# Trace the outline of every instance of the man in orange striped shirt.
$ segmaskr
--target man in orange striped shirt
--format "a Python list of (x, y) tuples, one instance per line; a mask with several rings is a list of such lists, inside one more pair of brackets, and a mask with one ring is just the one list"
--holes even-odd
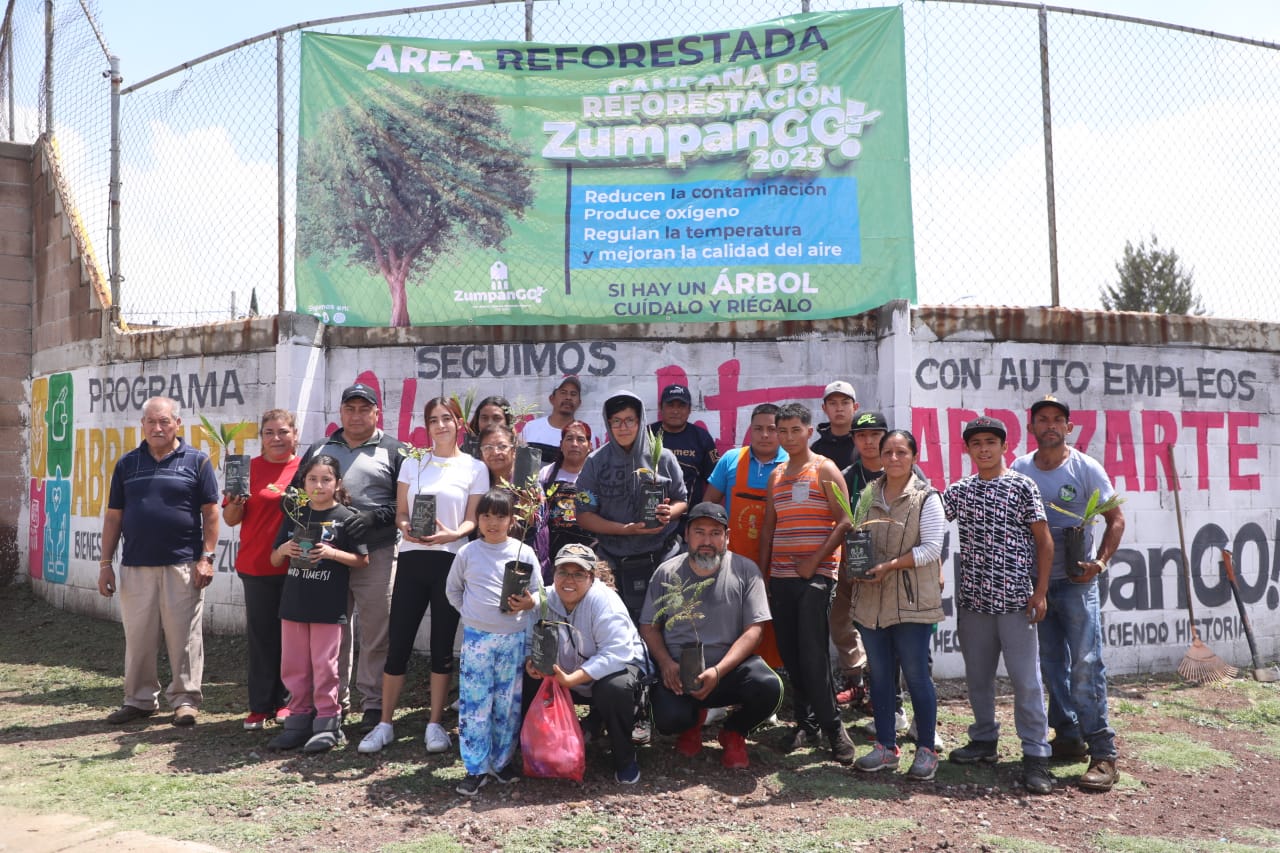
[(827, 490), (836, 489), (848, 497), (843, 477), (833, 461), (810, 450), (809, 443), (813, 433), (811, 411), (799, 403), (782, 406), (777, 417), (778, 439), (790, 458), (771, 473), (761, 539), (761, 565), (769, 566), (771, 606), (778, 647), (791, 684), (796, 727), (788, 732), (780, 747), (785, 752), (817, 744), (820, 733), (826, 737), (836, 762), (852, 764), (855, 749), (840, 721), (828, 660), (830, 601), (839, 565), (840, 545), (850, 524)]

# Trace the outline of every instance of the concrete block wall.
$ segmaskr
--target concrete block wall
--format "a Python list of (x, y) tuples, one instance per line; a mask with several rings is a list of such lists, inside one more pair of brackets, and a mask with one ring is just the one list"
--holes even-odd
[(32, 146), (0, 142), (0, 583), (5, 583), (19, 572), (18, 523), (25, 497), (27, 451), (26, 382), (30, 375), (32, 344), (31, 306), (34, 282), (31, 190)]

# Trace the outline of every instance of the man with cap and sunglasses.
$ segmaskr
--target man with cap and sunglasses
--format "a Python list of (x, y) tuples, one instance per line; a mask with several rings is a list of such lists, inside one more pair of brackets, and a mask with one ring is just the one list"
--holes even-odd
[(663, 388), (660, 397), (659, 412), (660, 420), (650, 425), (650, 432), (662, 435), (664, 448), (670, 450), (679, 462), (683, 474), (690, 506), (702, 502), (706, 486), (719, 458), (714, 439), (704, 427), (690, 421), (692, 398), (689, 388), (681, 384), (670, 384)]
[[(381, 719), (382, 677), (388, 649), (388, 627), (398, 531), (395, 525), (397, 479), (404, 457), (400, 451), (406, 445), (378, 428), (379, 400), (373, 388), (361, 382), (347, 387), (341, 395), (340, 420), (342, 426), (326, 439), (315, 442), (304, 454), (297, 470), (304, 471), (310, 459), (320, 453), (335, 457), (341, 466), (342, 484), (356, 513), (344, 525), (347, 534), (368, 546), (369, 566), (351, 574), (348, 595), (348, 624), (344, 626), (340, 654), (340, 701), (344, 710), (349, 706), (353, 661), (353, 644), (350, 624), (353, 612), (357, 614), (360, 653), (354, 679), (362, 700), (361, 731), (371, 730)], [(292, 485), (301, 487), (300, 477)]]
[[(651, 695), (654, 725), (662, 734), (679, 734), (675, 750), (690, 759), (703, 749), (702, 729), (708, 708), (738, 706), (722, 723), (719, 739), (722, 748), (721, 765), (732, 770), (749, 767), (745, 736), (775, 713), (781, 702), (783, 686), (780, 678), (755, 652), (761, 637), (761, 625), (771, 619), (762, 576), (755, 563), (728, 550), (728, 516), (721, 505), (703, 501), (689, 512), (688, 551), (663, 563), (656, 570), (646, 596), (640, 622), (640, 633), (661, 676)], [(714, 578), (698, 599), (696, 632), (691, 620), (670, 621), (659, 617), (659, 600), (673, 583), (695, 584)], [(682, 687), (679, 659), (683, 648), (699, 641), (703, 644), (705, 669), (698, 678), (699, 688), (687, 694)]]
[[(1056, 734), (1051, 744), (1053, 758), (1075, 760), (1089, 755), (1090, 765), (1077, 784), (1087, 791), (1109, 791), (1117, 781), (1115, 731), (1109, 726), (1106, 682), (1097, 578), (1106, 570), (1109, 558), (1117, 551), (1126, 524), (1119, 506), (1103, 513), (1105, 525), (1097, 555), (1092, 555), (1092, 526), (1079, 521), (1094, 491), (1102, 502), (1115, 495), (1113, 484), (1100, 463), (1065, 443), (1073, 428), (1067, 403), (1048, 395), (1031, 406), (1028, 427), (1038, 449), (1015, 460), (1010, 467), (1035, 481), (1040, 491), (1054, 543), (1054, 555), (1047, 596), (1048, 614), (1038, 627), (1041, 672), (1048, 695), (1048, 719)], [(1083, 558), (1067, 566), (1066, 529), (1083, 527)]]
[(576, 413), (582, 402), (582, 383), (576, 375), (565, 375), (548, 397), (551, 408), (549, 415), (526, 422), (520, 430), (521, 436), (527, 445), (541, 450), (543, 464), (551, 464), (561, 460), (561, 447), (562, 430), (576, 419)]
[(959, 520), (959, 545), (956, 598), (957, 627), (965, 666), (966, 687), (975, 721), (969, 728), (969, 743), (951, 752), (948, 760), (958, 764), (997, 762), (999, 728), (995, 712), (997, 667), (1002, 657), (1014, 691), (1014, 718), (1023, 753), (1023, 786), (1033, 794), (1049, 794), (1055, 785), (1047, 764), (1050, 755), (1036, 624), (1044, 619), (1053, 545), (1038, 488), (1031, 479), (1005, 467), (1006, 429), (999, 420), (980, 415), (963, 429), (963, 441), (977, 472), (950, 485), (942, 496), (947, 520)]

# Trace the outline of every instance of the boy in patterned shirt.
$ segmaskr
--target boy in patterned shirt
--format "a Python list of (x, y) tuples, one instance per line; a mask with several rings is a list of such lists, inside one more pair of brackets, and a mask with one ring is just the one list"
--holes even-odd
[(1005, 467), (1006, 431), (1000, 421), (980, 416), (967, 425), (962, 435), (977, 472), (947, 487), (942, 499), (948, 520), (959, 519), (959, 562), (956, 601), (958, 631), (965, 665), (968, 695), (975, 721), (969, 728), (970, 743), (951, 752), (948, 760), (960, 764), (996, 761), (999, 729), (995, 714), (995, 677), (1001, 654), (1015, 693), (1015, 728), (1022, 742), (1023, 784), (1033, 794), (1050, 794), (1055, 782), (1048, 768), (1049, 749), (1036, 624), (1043, 619), (1054, 547), (1038, 488), (1032, 480)]

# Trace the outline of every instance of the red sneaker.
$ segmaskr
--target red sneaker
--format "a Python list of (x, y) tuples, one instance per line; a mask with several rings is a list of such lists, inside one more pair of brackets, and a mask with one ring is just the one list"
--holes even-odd
[(686, 757), (692, 758), (699, 754), (703, 746), (702, 729), (707, 713), (706, 709), (700, 709), (695, 725), (680, 734), (676, 744), (676, 751)]
[(288, 707), (283, 707), (278, 709), (275, 715), (275, 723), (282, 724), (291, 716), (291, 712)]
[(268, 717), (265, 713), (252, 712), (243, 720), (243, 729), (252, 731), (261, 730), (265, 727)]
[(717, 737), (723, 748), (721, 763), (727, 769), (746, 769), (749, 765), (744, 735), (731, 730), (723, 729)]

